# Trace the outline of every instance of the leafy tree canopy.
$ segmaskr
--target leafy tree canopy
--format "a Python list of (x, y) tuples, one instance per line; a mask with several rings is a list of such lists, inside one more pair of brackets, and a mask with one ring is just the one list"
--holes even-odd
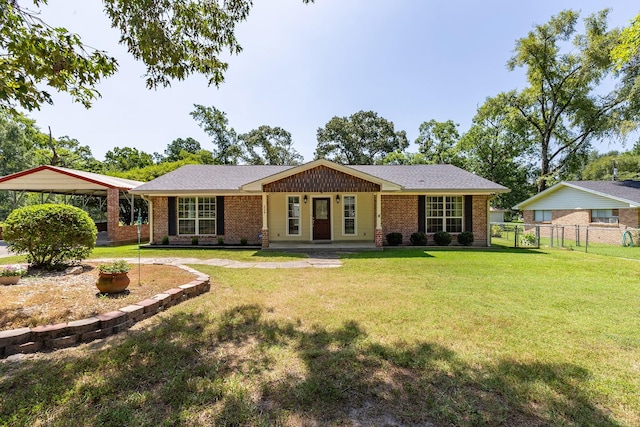
[[(544, 190), (550, 181), (562, 179), (564, 175), (570, 175), (583, 163), (592, 142), (605, 138), (622, 137), (637, 126), (638, 108), (631, 108), (635, 98), (633, 84), (619, 84), (607, 93), (601, 84), (606, 77), (614, 79), (611, 52), (618, 42), (619, 30), (607, 30), (607, 9), (585, 18), (585, 34), (576, 34), (576, 25), (579, 15), (575, 11), (566, 10), (553, 17), (546, 24), (538, 25), (525, 37), (516, 42), (515, 53), (508, 64), (510, 68), (525, 67), (529, 86), (508, 99), (508, 108), (512, 108), (520, 114), (525, 121), (527, 129), (538, 148), (540, 163), (540, 174), (538, 178), (538, 191)], [(574, 46), (569, 52), (562, 52), (571, 40)], [(633, 77), (630, 82), (637, 81)]]
[(196, 140), (190, 137), (186, 138), (187, 139), (178, 138), (173, 141), (168, 145), (164, 152), (165, 156), (163, 160), (165, 161), (172, 162), (177, 161), (189, 156), (189, 155), (198, 153), (202, 149), (200, 143)]
[(403, 151), (397, 150), (393, 152), (388, 154), (382, 159), (376, 162), (377, 164), (390, 165), (400, 165), (423, 164), (428, 164), (429, 162), (425, 155), (421, 153), (411, 153)]
[(504, 107), (511, 94), (503, 93), (493, 98), (488, 98), (478, 110), (472, 121), (472, 126), (460, 139), (458, 146), (460, 153), (464, 156), (468, 170), (480, 176), (510, 188), (511, 192), (498, 195), (492, 204), (496, 207), (509, 209), (519, 202), (526, 199), (535, 193), (535, 188), (533, 184), (535, 170), (533, 152), (533, 145), (528, 138), (527, 129), (522, 123), (523, 119), (520, 115)]
[(318, 144), (315, 153), (315, 158), (325, 158), (338, 163), (354, 165), (359, 164), (374, 164), (395, 151), (401, 151), (408, 147), (408, 143), (405, 131), (395, 131), (393, 122), (386, 120), (373, 111), (360, 111), (348, 117), (333, 117), (323, 128), (319, 128), (317, 132)]
[(229, 122), (226, 113), (212, 106), (208, 108), (202, 105), (194, 104), (195, 110), (190, 113), (199, 125), (212, 139), (214, 146), (213, 154), (216, 163), (223, 164), (237, 164), (244, 155), (244, 153), (238, 142), (238, 136), (235, 130), (229, 126)]
[(622, 68), (624, 64), (632, 62), (634, 59), (638, 60), (640, 56), (640, 13), (635, 16), (628, 27), (624, 28), (620, 36), (620, 43), (612, 50), (611, 55), (612, 59), (615, 61), (618, 68)]
[(450, 120), (443, 122), (439, 122), (435, 120), (431, 120), (421, 124), (419, 128), (419, 135), (415, 142), (419, 148), (419, 152), (423, 154), (427, 162), (431, 164), (453, 164), (459, 166), (463, 166), (463, 161), (458, 154), (457, 145), (460, 136), (457, 129), (459, 125)]
[(616, 179), (621, 180), (636, 180), (640, 179), (640, 154), (632, 152), (622, 153), (609, 153), (605, 155), (601, 155), (597, 156), (587, 163), (582, 172), (581, 179), (588, 180), (612, 180), (614, 177), (614, 168), (616, 171)]
[(104, 164), (106, 168), (115, 171), (122, 171), (122, 172), (138, 168), (143, 168), (154, 164), (152, 155), (131, 147), (114, 147), (114, 149), (105, 153), (105, 159)]
[(33, 156), (29, 154), (32, 153), (34, 136), (39, 133), (34, 121), (22, 115), (15, 115), (9, 114), (0, 110), (0, 177), (11, 174), (33, 166)]
[(301, 164), (303, 157), (294, 149), (291, 134), (287, 131), (279, 127), (272, 127), (264, 125), (239, 136), (238, 138), (245, 148), (245, 160), (248, 164), (259, 165), (296, 165)]
[[(220, 58), (223, 53), (238, 54), (242, 49), (235, 35), (236, 24), (247, 19), (253, 0), (166, 0), (160, 1), (138, 0), (103, 0), (104, 9), (112, 24), (121, 34), (120, 43), (126, 46), (134, 58), (143, 62), (146, 67), (146, 84), (148, 88), (167, 87), (173, 79), (182, 80), (193, 74), (204, 74), (210, 84), (222, 84), (228, 64)], [(99, 94), (94, 86), (103, 78), (117, 72), (117, 61), (106, 52), (86, 46), (79, 35), (71, 33), (66, 29), (48, 24), (40, 18), (40, 7), (47, 4), (48, 0), (0, 0), (0, 103), (0, 108), (14, 108), (18, 106), (31, 110), (40, 108), (41, 104), (53, 102), (51, 94), (42, 88), (42, 84), (71, 95), (74, 100), (88, 107)], [(301, 0), (306, 4), (314, 0)], [(24, 5), (30, 3), (31, 9)]]

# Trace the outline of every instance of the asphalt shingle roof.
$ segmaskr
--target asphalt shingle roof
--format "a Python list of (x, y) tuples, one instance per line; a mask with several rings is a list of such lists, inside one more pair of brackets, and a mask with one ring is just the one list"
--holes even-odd
[(195, 191), (218, 190), (239, 190), (242, 185), (249, 183), (283, 171), (291, 168), (294, 166), (248, 165), (187, 165), (159, 177), (136, 188), (136, 192), (143, 191)]
[[(225, 165), (187, 165), (135, 188), (135, 192), (184, 191), (231, 191), (240, 189), (242, 185), (260, 180), (295, 167), (296, 166), (246, 165), (241, 166)], [(347, 167), (402, 186), (405, 191), (420, 190), (475, 190), (504, 192), (507, 188), (452, 165), (349, 165)]]
[(495, 183), (455, 166), (446, 164), (437, 164), (433, 165), (355, 165), (349, 167), (397, 184), (409, 191), (414, 190), (492, 190), (501, 191), (508, 190), (503, 186)]
[(587, 190), (638, 203), (640, 203), (640, 181), (625, 180), (627, 181), (567, 181), (567, 183), (577, 187), (583, 188)]

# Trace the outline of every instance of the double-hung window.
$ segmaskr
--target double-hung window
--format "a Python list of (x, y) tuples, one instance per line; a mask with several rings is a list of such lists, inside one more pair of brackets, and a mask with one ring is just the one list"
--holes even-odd
[(426, 228), (428, 233), (433, 233), (439, 231), (444, 231), (452, 233), (463, 232), (463, 196), (428, 196), (426, 199)]
[(178, 230), (179, 234), (192, 235), (209, 235), (216, 234), (216, 197), (180, 197), (178, 200)]
[(300, 220), (301, 213), (300, 210), (300, 196), (287, 196), (287, 235), (301, 235)]
[(537, 222), (551, 222), (552, 220), (552, 211), (550, 210), (534, 210), (534, 221)]
[(343, 196), (343, 235), (356, 235), (356, 203), (355, 196)]
[(591, 212), (591, 222), (600, 223), (617, 224), (619, 220), (619, 209), (593, 209)]

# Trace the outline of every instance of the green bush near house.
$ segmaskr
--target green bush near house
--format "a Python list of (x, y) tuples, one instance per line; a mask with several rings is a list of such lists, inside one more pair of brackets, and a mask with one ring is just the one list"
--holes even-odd
[(434, 234), (434, 239), (435, 243), (439, 246), (446, 246), (450, 244), (452, 240), (452, 239), (451, 235), (447, 232), (443, 231), (439, 231)]
[(413, 246), (423, 246), (427, 245), (428, 240), (427, 235), (423, 232), (415, 232), (410, 236), (410, 240)]
[(392, 232), (386, 235), (386, 237), (387, 243), (391, 246), (396, 246), (402, 244), (403, 238), (402, 234), (398, 232)]
[(465, 231), (457, 235), (457, 237), (458, 243), (464, 246), (470, 246), (474, 241), (474, 234), (469, 231)]
[(14, 210), (6, 219), (3, 230), (4, 240), (9, 244), (9, 251), (19, 254), (27, 254), (27, 260), (32, 266), (47, 269), (58, 269), (67, 265), (71, 262), (78, 262), (89, 256), (96, 243), (97, 229), (93, 221), (88, 214), (81, 209), (67, 205), (45, 204), (29, 206)]

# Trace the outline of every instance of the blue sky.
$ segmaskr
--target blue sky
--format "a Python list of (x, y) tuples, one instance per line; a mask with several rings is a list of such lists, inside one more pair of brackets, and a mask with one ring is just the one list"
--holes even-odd
[[(50, 25), (61, 25), (81, 35), (89, 46), (105, 50), (118, 59), (121, 71), (97, 86), (102, 95), (89, 110), (72, 102), (67, 94), (55, 94), (53, 106), (47, 105), (29, 114), (44, 131), (50, 125), (54, 137), (69, 136), (90, 147), (96, 158), (103, 159), (105, 152), (116, 147), (134, 147), (149, 153), (161, 152), (176, 138), (194, 137), (206, 149), (213, 149), (210, 139), (190, 116), (194, 104), (213, 106), (226, 112), (231, 126), (240, 134), (263, 125), (283, 127), (292, 134), (295, 149), (309, 162), (317, 145), (316, 132), (334, 116), (348, 116), (360, 110), (372, 110), (395, 124), (396, 130), (405, 130), (412, 144), (408, 151), (417, 151), (414, 143), (420, 123), (433, 119), (440, 121), (454, 119), (462, 133), (468, 128), (477, 109), (487, 97), (525, 86), (524, 71), (507, 71), (506, 63), (512, 55), (516, 40), (563, 9), (580, 10), (583, 17), (607, 7), (612, 9), (609, 21), (611, 26), (625, 26), (640, 10), (640, 6), (628, 0), (549, 0), (527, 1), (503, 0), (463, 1), (399, 0), (316, 0), (316, 4), (304, 5), (301, 0), (257, 0), (247, 21), (239, 25), (237, 35), (244, 52), (227, 58), (230, 67), (220, 88), (208, 87), (204, 77), (194, 76), (165, 89), (147, 90), (143, 79), (144, 67), (132, 59), (118, 42), (118, 33), (111, 28), (98, 0), (51, 1), (42, 16)], [(596, 147), (601, 151), (621, 147), (617, 142)], [(635, 141), (635, 136), (626, 143), (629, 148)]]

